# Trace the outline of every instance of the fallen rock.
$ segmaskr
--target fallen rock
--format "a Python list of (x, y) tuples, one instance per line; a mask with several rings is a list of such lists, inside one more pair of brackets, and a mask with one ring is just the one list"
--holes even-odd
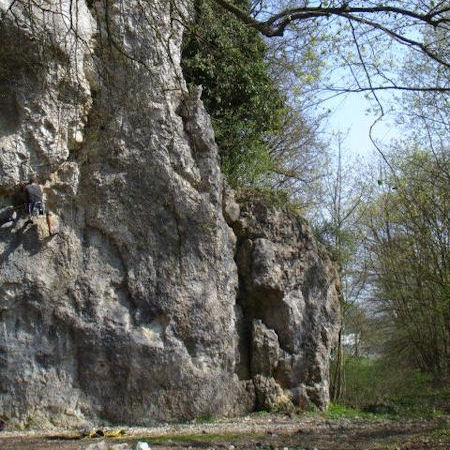
[(147, 444), (149, 443), (143, 442), (138, 442), (137, 447), (136, 445), (136, 450), (151, 450), (151, 447)]

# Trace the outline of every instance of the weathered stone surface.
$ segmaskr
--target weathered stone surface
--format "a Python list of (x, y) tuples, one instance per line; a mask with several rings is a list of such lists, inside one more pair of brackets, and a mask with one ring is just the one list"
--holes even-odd
[[(274, 383), (285, 391), (296, 405), (304, 408), (310, 401), (323, 408), (328, 404), (329, 394), (328, 376), (330, 352), (337, 333), (339, 310), (336, 288), (336, 271), (324, 251), (317, 244), (307, 223), (295, 214), (266, 206), (263, 201), (256, 199), (242, 200), (240, 219), (233, 224), (238, 240), (237, 260), (240, 278), (239, 306), (242, 312), (239, 318), (240, 342), (240, 361), (238, 372), (241, 378), (256, 380), (258, 404), (273, 403), (273, 398), (277, 396)], [(267, 386), (268, 400), (264, 400), (264, 386)]]
[(278, 336), (275, 331), (267, 328), (259, 319), (253, 320), (252, 341), (251, 374), (259, 374), (268, 377), (273, 377), (278, 366), (281, 354), (281, 350), (278, 340)]
[[(196, 95), (188, 96), (179, 65), (182, 26), (173, 20), (170, 2), (156, 0), (146, 3), (111, 1), (94, 3), (90, 12), (83, 1), (74, 2), (83, 25), (83, 44), (73, 47), (74, 32), (68, 28), (69, 2), (37, 2), (32, 25), (20, 1), (12, 9), (21, 20), (18, 25), (8, 18), (2, 28), (3, 36), (21, 35), (14, 51), (14, 68), (26, 74), (28, 53), (43, 52), (42, 67), (32, 74), (36, 88), (28, 92), (22, 83), (11, 85), (8, 92), (21, 119), (12, 127), (1, 125), (2, 168), (2, 206), (7, 206), (18, 184), (34, 171), (43, 181), (48, 205), (60, 218), (60, 235), (44, 243), (30, 227), (1, 230), (2, 337), (0, 341), (1, 414), (12, 424), (27, 426), (72, 425), (98, 419), (139, 424), (170, 418), (188, 418), (208, 414), (233, 414), (239, 411), (240, 384), (234, 373), (235, 322), (234, 313), (237, 279), (230, 229), (222, 216), (222, 176), (209, 119)], [(34, 33), (33, 24), (52, 38), (68, 33), (67, 45), (58, 42), (54, 55)], [(66, 92), (73, 111), (57, 124), (59, 108), (66, 108), (59, 98)], [(39, 5), (55, 10), (56, 26), (45, 13), (40, 14)], [(84, 137), (70, 138), (71, 126), (84, 131)], [(11, 49), (11, 41), (2, 39), (1, 47)], [(2, 14), (11, 2), (1, 2)], [(22, 160), (27, 170), (19, 171)]]
[(232, 225), (239, 219), (240, 215), (240, 209), (239, 205), (236, 201), (234, 191), (229, 187), (227, 183), (224, 183), (223, 196), (223, 213), (226, 220), (228, 224)]
[(259, 374), (254, 376), (253, 381), (255, 387), (256, 397), (256, 408), (260, 410), (285, 410), (291, 402), (290, 399), (276, 381), (271, 377), (266, 377)]
[[(0, 109), (0, 191), (11, 191), (32, 172), (37, 172), (45, 178), (69, 157), (76, 144), (75, 135), (80, 140), (83, 134), (91, 101), (90, 90), (83, 69), (84, 56), (90, 51), (89, 43), (94, 30), (94, 22), (84, 2), (47, 2), (40, 0), (33, 2), (11, 2), (7, 0), (0, 0), (1, 25), (0, 30), (0, 84), (1, 88)], [(10, 7), (10, 14), (2, 15)]]
[[(319, 256), (305, 225), (280, 216), (250, 212), (247, 206), (241, 211), (224, 185), (210, 121), (199, 98), (202, 91), (187, 92), (179, 64), (183, 21), (190, 13), (183, 3), (163, 0), (94, 2), (41, 0), (30, 2), (0, 0), (0, 95), (0, 217), (0, 421), (10, 427), (84, 427), (100, 423), (148, 424), (162, 420), (186, 419), (209, 415), (231, 415), (275, 402), (301, 388), (317, 404), (326, 404), (327, 361), (336, 311), (333, 301), (331, 268)], [(45, 220), (26, 225), (20, 184), (34, 173), (40, 178), (59, 235), (47, 237)], [(11, 205), (18, 217), (11, 222)], [(236, 234), (238, 238), (237, 266), (235, 260)], [(256, 351), (254, 361), (249, 360), (252, 348)]]

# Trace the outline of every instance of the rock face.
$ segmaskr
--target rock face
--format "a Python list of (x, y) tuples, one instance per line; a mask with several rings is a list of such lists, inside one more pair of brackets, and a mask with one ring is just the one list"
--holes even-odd
[(240, 280), (240, 291), (238, 296), (240, 348), (238, 372), (241, 379), (253, 379), (257, 397), (257, 407), (272, 408), (284, 403), (286, 394), (295, 404), (304, 408), (312, 402), (320, 407), (326, 406), (329, 400), (329, 390), (328, 379), (330, 350), (335, 338), (339, 311), (336, 299), (335, 270), (324, 251), (318, 246), (306, 221), (295, 214), (267, 207), (261, 200), (247, 200), (241, 208), (240, 217), (232, 224), (238, 238), (237, 254)]
[[(327, 363), (338, 317), (333, 272), (325, 257), (321, 257), (304, 222), (257, 205), (237, 206), (224, 185), (210, 121), (199, 98), (201, 91), (188, 93), (179, 67), (183, 23), (190, 14), (189, 4), (164, 0), (138, 1), (0, 1), (0, 270), (0, 420), (10, 427), (65, 427), (100, 422), (140, 424), (213, 415), (230, 415), (283, 402), (327, 404)], [(19, 185), (33, 173), (40, 177), (58, 234), (48, 237), (44, 217), (27, 224)], [(13, 205), (18, 218), (12, 220)]]

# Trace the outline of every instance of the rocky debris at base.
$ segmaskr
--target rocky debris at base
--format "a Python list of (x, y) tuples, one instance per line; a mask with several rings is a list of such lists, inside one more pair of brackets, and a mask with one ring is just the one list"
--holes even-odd
[[(100, 442), (91, 444), (86, 447), (85, 450), (134, 450), (128, 443), (116, 444), (107, 443), (106, 441), (102, 441)], [(135, 450), (140, 450), (137, 446)]]
[[(46, 434), (33, 432), (19, 433), (7, 433), (0, 435), (0, 446), (14, 447), (18, 450), (38, 449), (43, 450), (85, 450), (91, 446), (106, 443), (110, 448), (119, 445), (127, 444), (130, 450), (134, 450), (139, 442), (148, 444), (153, 450), (158, 449), (226, 448), (245, 449), (253, 448), (280, 449), (315, 448), (352, 449), (417, 448), (433, 450), (446, 450), (448, 442), (445, 438), (445, 431), (450, 425), (450, 418), (439, 418), (423, 420), (358, 418), (329, 419), (315, 415), (304, 415), (291, 418), (285, 415), (273, 414), (254, 414), (237, 419), (219, 420), (213, 423), (189, 424), (175, 424), (152, 428), (120, 428), (124, 433), (119, 440), (111, 438), (95, 438), (95, 443), (88, 440), (68, 440), (68, 435), (63, 439), (64, 433)], [(105, 433), (114, 430), (104, 429)]]
[(147, 443), (145, 442), (138, 442), (137, 447), (136, 445), (136, 450), (151, 450), (151, 449)]
[(85, 446), (85, 450), (151, 450), (151, 447), (145, 442), (138, 442), (136, 445), (127, 443), (116, 444), (104, 441), (99, 442), (91, 444), (86, 447)]

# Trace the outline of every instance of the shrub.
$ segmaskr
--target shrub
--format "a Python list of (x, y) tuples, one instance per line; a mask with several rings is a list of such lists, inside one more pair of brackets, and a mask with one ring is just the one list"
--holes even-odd
[[(195, 4), (196, 10), (196, 21), (185, 32), (182, 56), (182, 67), (188, 84), (203, 85), (203, 102), (211, 116), (222, 159), (222, 168), (232, 186), (251, 185), (260, 182), (271, 169), (272, 163), (267, 146), (265, 136), (279, 132), (281, 125), (281, 118), (285, 110), (285, 101), (276, 84), (269, 75), (267, 63), (265, 59), (267, 48), (259, 34), (212, 2), (205, 0), (197, 0)], [(249, 9), (249, 0), (234, 0), (242, 9)]]

